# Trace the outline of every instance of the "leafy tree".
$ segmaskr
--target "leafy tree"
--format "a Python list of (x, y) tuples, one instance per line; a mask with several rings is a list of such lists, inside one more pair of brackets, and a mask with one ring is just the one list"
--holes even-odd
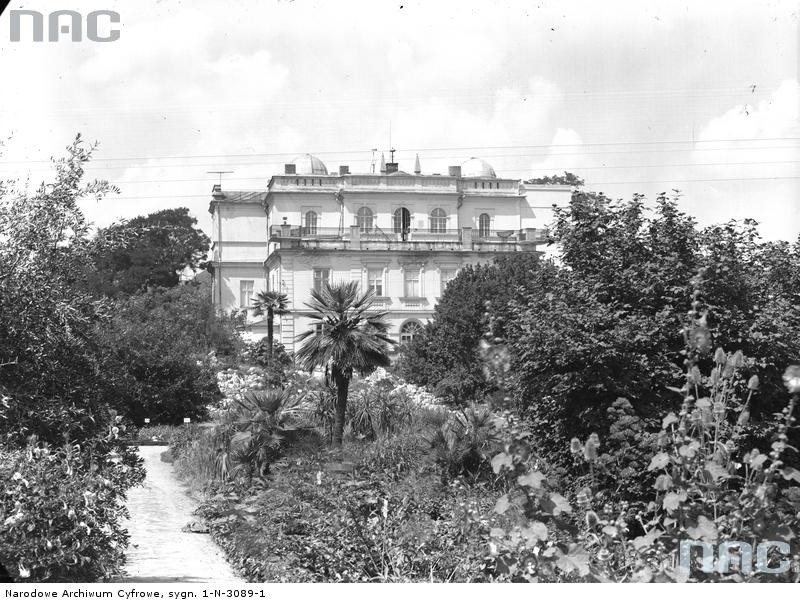
[(150, 286), (172, 287), (178, 284), (180, 274), (185, 268), (196, 269), (208, 252), (210, 243), (208, 237), (196, 227), (197, 220), (190, 216), (187, 207), (164, 210), (118, 223), (99, 231), (94, 239), (93, 251), (95, 270), (89, 282), (92, 289), (99, 294), (114, 296), (138, 292)]
[[(780, 373), (800, 356), (800, 300), (794, 286), (800, 262), (797, 245), (761, 243), (754, 222), (734, 223), (699, 230), (691, 218), (677, 210), (677, 199), (660, 195), (652, 212), (648, 212), (640, 195), (625, 203), (612, 202), (601, 195), (576, 193), (568, 208), (558, 209), (550, 237), (560, 250), (560, 265), (536, 273), (522, 300), (513, 301), (508, 336), (516, 401), (530, 411), (540, 441), (549, 450), (561, 449), (572, 436), (581, 436), (610, 427), (607, 409), (620, 397), (628, 399), (639, 417), (648, 420), (676, 403), (668, 387), (684, 369), (683, 320), (696, 302), (706, 310), (707, 342), (755, 357), (762, 383), (759, 412), (769, 414), (782, 408)], [(701, 361), (701, 369), (707, 369), (708, 359)]]
[(43, 183), (33, 192), (20, 188), (13, 182), (0, 182), (0, 398), (0, 434), (15, 442), (22, 442), (33, 434), (53, 444), (88, 437), (98, 429), (95, 419), (107, 405), (103, 356), (92, 336), (94, 326), (108, 318), (108, 306), (95, 301), (79, 286), (91, 261), (88, 225), (79, 207), (80, 200), (86, 197), (100, 198), (116, 189), (105, 182), (82, 183), (85, 165), (94, 150), (78, 136), (68, 148), (66, 157), (55, 162), (55, 177), (51, 183)]
[(564, 175), (559, 175), (547, 176), (539, 178), (533, 178), (525, 181), (525, 184), (561, 185), (567, 185), (577, 187), (583, 186), (585, 181), (572, 173), (564, 171)]
[(509, 329), (508, 346), (511, 352), (511, 384), (518, 407), (525, 410), (542, 451), (562, 451), (572, 437), (586, 437), (593, 432), (606, 433), (612, 422), (606, 410), (620, 397), (632, 401), (637, 416), (652, 417), (668, 393), (663, 385), (681, 374), (679, 368), (669, 356), (671, 331), (663, 329), (664, 321), (658, 317), (623, 311), (601, 300), (594, 286), (572, 273), (554, 265), (546, 265), (534, 276), (524, 300), (515, 304), (515, 320)]
[(371, 291), (359, 296), (359, 284), (355, 281), (334, 285), (325, 284), (320, 290), (312, 292), (312, 301), (306, 305), (312, 310), (302, 315), (314, 320), (313, 328), (299, 335), (297, 340), (302, 343), (296, 354), (297, 359), (307, 370), (312, 371), (317, 367), (326, 367), (336, 387), (336, 410), (333, 434), (334, 444), (340, 447), (342, 443), (349, 385), (353, 372), (368, 373), (378, 367), (389, 365), (390, 345), (395, 343), (387, 334), (389, 326), (385, 319), (387, 312), (371, 310), (374, 297)]
[(259, 316), (266, 315), (267, 319), (267, 329), (268, 353), (271, 358), (273, 349), (273, 333), (274, 317), (277, 315), (283, 315), (287, 313), (288, 299), (286, 295), (282, 293), (273, 291), (260, 291), (253, 300), (254, 307), (253, 316)]
[(234, 355), (242, 345), (236, 330), (239, 324), (232, 318), (217, 314), (213, 306), (209, 284), (189, 283), (168, 289), (157, 288), (114, 301), (112, 318), (98, 330), (98, 338), (116, 377), (113, 385), (118, 408), (140, 425), (146, 416), (155, 422), (176, 423), (187, 417), (195, 419), (204, 417), (206, 406), (220, 396), (216, 385), (214, 361), (207, 356), (212, 353)]
[(451, 404), (467, 405), (471, 401), (481, 401), (486, 393), (492, 390), (493, 385), (487, 381), (478, 344), (485, 336), (488, 324), (486, 314), (488, 302), (496, 316), (493, 336), (504, 336), (508, 303), (531, 279), (531, 274), (537, 270), (541, 262), (537, 255), (528, 253), (499, 257), (495, 263), (463, 267), (448, 285), (434, 311), (433, 319), (411, 343), (402, 347), (396, 369), (405, 380), (428, 387), (435, 394)]

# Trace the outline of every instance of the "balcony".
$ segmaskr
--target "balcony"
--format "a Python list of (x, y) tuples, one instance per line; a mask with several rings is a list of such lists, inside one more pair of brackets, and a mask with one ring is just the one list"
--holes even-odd
[(546, 233), (543, 229), (501, 230), (479, 230), (466, 227), (459, 229), (393, 229), (385, 230), (377, 227), (363, 228), (356, 226), (341, 228), (285, 225), (273, 225), (270, 230), (270, 241), (279, 243), (282, 248), (295, 248), (328, 250), (366, 250), (433, 251), (440, 250), (496, 252), (509, 251), (533, 251), (536, 245), (546, 242)]

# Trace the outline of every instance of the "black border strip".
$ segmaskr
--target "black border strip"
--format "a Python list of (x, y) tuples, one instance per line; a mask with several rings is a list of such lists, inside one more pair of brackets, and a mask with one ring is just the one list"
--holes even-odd
[(10, 2), (10, 0), (0, 0), (0, 16), (2, 16), (2, 14), (7, 7)]

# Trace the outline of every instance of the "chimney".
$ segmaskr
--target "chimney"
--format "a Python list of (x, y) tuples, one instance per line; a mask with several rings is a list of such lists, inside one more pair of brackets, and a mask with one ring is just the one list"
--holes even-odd
[(461, 177), (461, 167), (462, 166), (459, 165), (455, 166), (449, 166), (448, 168), (449, 172), (449, 176), (459, 178)]
[(222, 192), (221, 185), (219, 184), (215, 184), (212, 188), (212, 198), (216, 200), (220, 200), (225, 198), (225, 196)]
[(414, 173), (418, 175), (421, 174), (421, 168), (419, 156), (420, 155), (416, 154)]
[(398, 163), (394, 162), (388, 162), (390, 163), (386, 163), (386, 172), (387, 174), (396, 173), (398, 170)]
[(350, 173), (349, 170), (349, 166), (343, 165), (345, 166), (339, 166), (339, 174), (342, 175), (346, 175)]
[(284, 173), (288, 175), (292, 175), (296, 174), (296, 165), (294, 164), (285, 164), (285, 171)]

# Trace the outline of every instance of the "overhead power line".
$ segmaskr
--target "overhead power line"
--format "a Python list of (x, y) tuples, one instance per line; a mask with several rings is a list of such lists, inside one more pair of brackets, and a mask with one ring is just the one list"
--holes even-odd
[[(476, 151), (527, 149), (575, 148), (590, 147), (639, 146), (689, 144), (728, 143), (779, 141), (800, 141), (800, 137), (776, 137), (774, 138), (748, 138), (695, 140), (691, 139), (677, 140), (647, 141), (625, 141), (593, 143), (520, 145), (410, 148), (397, 148), (397, 153)], [(286, 152), (223, 154), (193, 155), (160, 155), (121, 157), (103, 157), (99, 155), (92, 159), (96, 162), (119, 161), (148, 161), (166, 159), (203, 159), (226, 158), (269, 157), (291, 157), (303, 154), (305, 152), (292, 151)], [(342, 155), (363, 154), (367, 155), (372, 152), (371, 148), (333, 151), (311, 151), (313, 155)], [(50, 163), (51, 159), (45, 160), (18, 160), (0, 161), (0, 164), (27, 163)], [(712, 150), (739, 150), (735, 148), (711, 149)], [(794, 148), (790, 145), (774, 148)]]
[[(512, 158), (520, 160), (524, 159), (537, 160), (555, 157), (599, 156), (652, 153), (664, 153), (687, 152), (687, 149), (665, 149), (657, 151), (635, 149), (628, 150), (584, 151), (541, 154), (520, 153), (506, 154), (492, 154), (480, 153), (481, 157), (485, 159)], [(87, 171), (110, 170), (121, 170), (133, 168), (146, 169), (221, 167), (222, 161), (207, 162), (203, 163), (143, 164), (121, 165), (97, 165), (104, 161), (93, 159), (87, 166)], [(735, 152), (772, 150), (770, 151), (798, 151), (798, 146), (760, 146), (744, 148), (714, 147), (690, 150), (694, 152), (707, 152), (716, 151)], [(258, 166), (262, 163), (258, 161), (237, 161), (228, 163), (228, 167)], [(341, 164), (348, 164), (354, 161), (364, 161), (364, 157), (336, 157)], [(30, 172), (50, 172), (51, 166), (46, 167), (18, 168), (23, 171)], [(451, 158), (452, 155), (433, 157), (427, 155), (424, 160)], [(406, 155), (405, 160), (409, 161), (413, 158)], [(508, 173), (510, 170), (502, 170)]]
[[(583, 166), (548, 166), (540, 171), (567, 171), (574, 170), (582, 172), (589, 170), (634, 169), (646, 169), (676, 167), (716, 167), (739, 166), (770, 165), (799, 164), (800, 160), (783, 160), (779, 161), (739, 162), (693, 163), (656, 164), (640, 165)], [(186, 183), (217, 182), (218, 178), (210, 178), (161, 179), (145, 180), (118, 180), (114, 179), (112, 183), (116, 185), (129, 184), (174, 183)], [(272, 175), (262, 175), (264, 176), (240, 177), (233, 178), (234, 181), (259, 181), (268, 182)], [(520, 170), (513, 170), (508, 172), (520, 173)], [(526, 175), (531, 170), (525, 170)], [(219, 172), (210, 172), (216, 174)]]
[[(600, 186), (632, 184), (680, 184), (696, 182), (729, 182), (762, 181), (799, 180), (800, 176), (780, 176), (776, 177), (731, 178), (689, 179), (673, 180), (669, 179), (663, 180), (617, 181), (591, 182), (589, 187), (593, 189)], [(108, 198), (116, 200), (136, 200), (159, 199), (194, 198), (199, 199), (211, 199), (211, 194), (197, 194), (183, 195), (163, 194), (165, 195), (145, 196), (109, 196)]]

